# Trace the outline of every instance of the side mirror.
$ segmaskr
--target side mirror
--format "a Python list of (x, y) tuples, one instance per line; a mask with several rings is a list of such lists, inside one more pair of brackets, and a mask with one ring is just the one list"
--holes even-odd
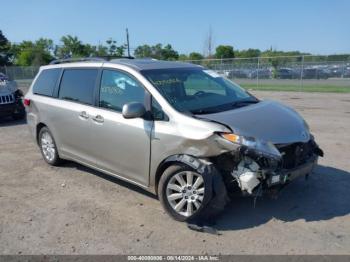
[(128, 119), (141, 117), (145, 115), (146, 111), (145, 107), (142, 103), (136, 102), (132, 102), (125, 104), (122, 109), (122, 114), (124, 118)]

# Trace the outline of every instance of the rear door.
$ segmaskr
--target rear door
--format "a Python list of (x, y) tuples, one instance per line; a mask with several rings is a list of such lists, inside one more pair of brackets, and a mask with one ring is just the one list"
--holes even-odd
[(49, 114), (51, 117), (50, 122), (53, 124), (54, 136), (61, 152), (65, 155), (88, 164), (94, 164), (94, 159), (90, 156), (90, 151), (93, 150), (92, 144), (91, 127), (91, 110), (92, 112), (95, 96), (95, 89), (97, 82), (97, 77), (99, 72), (99, 68), (66, 68), (63, 72), (57, 95), (59, 99), (56, 100), (50, 108), (53, 111)]
[(98, 107), (93, 109), (91, 118), (92, 126), (93, 144), (91, 152), (96, 161), (97, 166), (104, 170), (118, 175), (133, 181), (139, 184), (147, 186), (149, 181), (150, 141), (150, 136), (153, 124), (153, 121), (147, 120), (141, 118), (131, 119), (125, 119), (122, 115), (122, 109), (124, 104), (131, 102), (145, 103), (146, 91), (142, 85), (132, 76), (125, 72), (112, 69), (104, 69), (102, 72), (98, 97)]

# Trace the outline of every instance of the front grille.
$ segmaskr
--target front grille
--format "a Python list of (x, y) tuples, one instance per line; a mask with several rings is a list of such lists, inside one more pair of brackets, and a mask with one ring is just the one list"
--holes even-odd
[(305, 143), (295, 143), (287, 145), (277, 145), (277, 146), (279, 150), (282, 155), (282, 162), (281, 164), (283, 169), (290, 169), (306, 163), (308, 159), (309, 159), (313, 156), (314, 152), (314, 145), (313, 141), (310, 140), (309, 142)]
[(9, 104), (14, 103), (15, 100), (14, 95), (10, 94), (11, 95), (0, 95), (0, 105), (3, 104)]

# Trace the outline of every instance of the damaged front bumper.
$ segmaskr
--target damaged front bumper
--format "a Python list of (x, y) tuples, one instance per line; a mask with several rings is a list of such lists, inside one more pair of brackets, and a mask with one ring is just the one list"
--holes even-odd
[(291, 169), (282, 169), (274, 173), (271, 173), (269, 177), (266, 181), (267, 188), (268, 187), (270, 187), (278, 185), (284, 185), (294, 180), (299, 177), (304, 176), (310, 175), (314, 167), (317, 163), (318, 157), (319, 156), (315, 155), (314, 156), (307, 160), (307, 162), (301, 165)]
[(265, 154), (254, 149), (242, 146), (237, 152), (232, 152), (233, 158), (222, 161), (218, 166), (223, 166), (225, 161), (227, 166), (228, 162), (233, 160), (231, 167), (226, 168), (226, 183), (228, 191), (238, 192), (234, 188), (238, 188), (243, 195), (251, 195), (256, 196), (275, 191), (280, 188), (301, 176), (307, 176), (312, 173), (313, 168), (317, 163), (319, 156), (323, 156), (323, 152), (314, 141), (312, 137), (307, 143), (296, 143), (285, 145), (275, 145), (281, 154), (280, 158)]

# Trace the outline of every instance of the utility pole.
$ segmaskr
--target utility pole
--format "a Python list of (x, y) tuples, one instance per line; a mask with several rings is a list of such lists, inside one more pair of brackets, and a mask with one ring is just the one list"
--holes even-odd
[(128, 57), (130, 57), (130, 48), (129, 39), (129, 35), (128, 28), (126, 28), (126, 33), (127, 45)]
[(212, 29), (210, 25), (208, 36), (208, 41), (207, 39), (208, 43), (208, 57), (210, 58), (212, 54)]

